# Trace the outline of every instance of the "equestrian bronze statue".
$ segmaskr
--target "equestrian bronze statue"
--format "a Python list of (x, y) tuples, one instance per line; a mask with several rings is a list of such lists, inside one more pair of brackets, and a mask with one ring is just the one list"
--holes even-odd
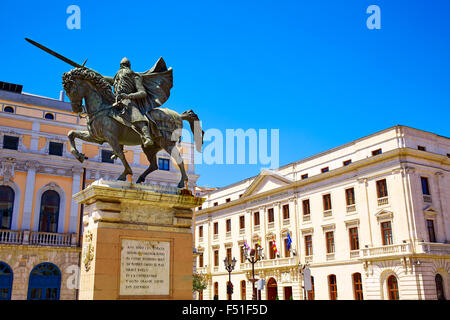
[(198, 152), (202, 152), (203, 134), (198, 116), (191, 110), (185, 111), (181, 114), (169, 109), (161, 107), (169, 97), (173, 82), (172, 68), (167, 68), (164, 61), (161, 57), (153, 67), (146, 72), (141, 73), (131, 70), (131, 62), (126, 58), (122, 59), (119, 69), (114, 77), (106, 77), (95, 71), (84, 66), (85, 62), (80, 65), (31, 40), (25, 39), (29, 42), (75, 67), (75, 68), (63, 74), (63, 87), (70, 100), (73, 112), (87, 115), (87, 130), (71, 130), (68, 135), (71, 152), (81, 163), (88, 158), (76, 148), (75, 139), (101, 144), (107, 142), (113, 150), (113, 158), (119, 158), (124, 166), (124, 170), (118, 179), (124, 181), (132, 171), (124, 155), (123, 145), (140, 145), (148, 160), (150, 165), (139, 177), (136, 182), (141, 183), (145, 181), (146, 176), (158, 168), (156, 154), (163, 149), (173, 157), (179, 167), (181, 174), (178, 188), (186, 188), (188, 178), (183, 160), (177, 146), (182, 134), (183, 120), (187, 120), (194, 135), (195, 148)]

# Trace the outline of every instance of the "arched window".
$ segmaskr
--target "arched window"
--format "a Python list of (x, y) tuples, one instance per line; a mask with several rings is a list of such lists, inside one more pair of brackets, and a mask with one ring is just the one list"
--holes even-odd
[(247, 281), (243, 280), (241, 282), (241, 300), (246, 300), (246, 282)]
[(0, 229), (10, 229), (11, 227), (12, 218), (14, 201), (14, 197), (15, 195), (13, 189), (8, 186), (0, 186), (0, 220), (1, 226), (0, 224)]
[(46, 113), (44, 117), (45, 119), (50, 120), (54, 120), (54, 115), (51, 113)]
[(391, 275), (388, 279), (387, 281), (388, 293), (389, 300), (399, 300), (399, 296), (398, 283), (396, 277), (393, 275)]
[(361, 274), (359, 273), (355, 273), (352, 275), (353, 281), (354, 296), (355, 300), (363, 300), (363, 294), (362, 283)]
[(42, 263), (33, 268), (30, 274), (29, 280), (28, 291), (28, 300), (59, 300), (61, 281), (61, 275), (60, 271), (56, 265), (49, 263)]
[(437, 295), (437, 299), (440, 300), (446, 300), (442, 276), (440, 274), (436, 274), (435, 279), (436, 289)]
[(51, 190), (47, 190), (42, 194), (41, 201), (40, 215), (39, 224), (39, 232), (57, 232), (59, 214), (60, 202), (60, 198), (59, 194), (55, 191)]
[(337, 300), (337, 289), (336, 276), (333, 274), (328, 276), (329, 292), (330, 301), (331, 300)]
[(6, 106), (3, 111), (9, 113), (14, 113), (14, 108), (10, 106)]
[(10, 300), (11, 298), (12, 289), (13, 277), (13, 273), (10, 267), (6, 263), (0, 262), (0, 300)]

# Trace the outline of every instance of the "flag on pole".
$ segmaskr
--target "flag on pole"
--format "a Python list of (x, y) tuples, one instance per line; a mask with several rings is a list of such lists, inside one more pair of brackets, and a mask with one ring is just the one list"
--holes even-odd
[(277, 252), (278, 254), (277, 249), (274, 236), (272, 236), (273, 244), (273, 248), (274, 254), (277, 254)]
[(289, 251), (291, 246), (292, 240), (290, 236), (289, 232), (287, 232), (287, 250)]

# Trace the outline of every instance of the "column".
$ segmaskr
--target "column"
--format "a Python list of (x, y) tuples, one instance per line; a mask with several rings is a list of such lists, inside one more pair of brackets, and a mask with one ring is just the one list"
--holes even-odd
[[(76, 201), (72, 198), (71, 201), (71, 206), (69, 222), (69, 233), (76, 233), (77, 231), (77, 227), (79, 210), (79, 206)], [(78, 167), (73, 167), (72, 170), (73, 175), (72, 182), (72, 195), (78, 193), (80, 190), (81, 181), (81, 177), (83, 170), (82, 168)]]
[(22, 220), (22, 230), (30, 230), (31, 221), (34, 196), (35, 177), (38, 164), (37, 162), (30, 161), (25, 164), (27, 171), (26, 188), (25, 193), (24, 206)]

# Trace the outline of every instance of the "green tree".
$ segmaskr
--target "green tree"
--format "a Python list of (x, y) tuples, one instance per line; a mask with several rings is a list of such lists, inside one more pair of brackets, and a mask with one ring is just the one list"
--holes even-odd
[(199, 292), (205, 290), (207, 287), (207, 278), (205, 274), (199, 273), (194, 273), (193, 276), (193, 292)]

